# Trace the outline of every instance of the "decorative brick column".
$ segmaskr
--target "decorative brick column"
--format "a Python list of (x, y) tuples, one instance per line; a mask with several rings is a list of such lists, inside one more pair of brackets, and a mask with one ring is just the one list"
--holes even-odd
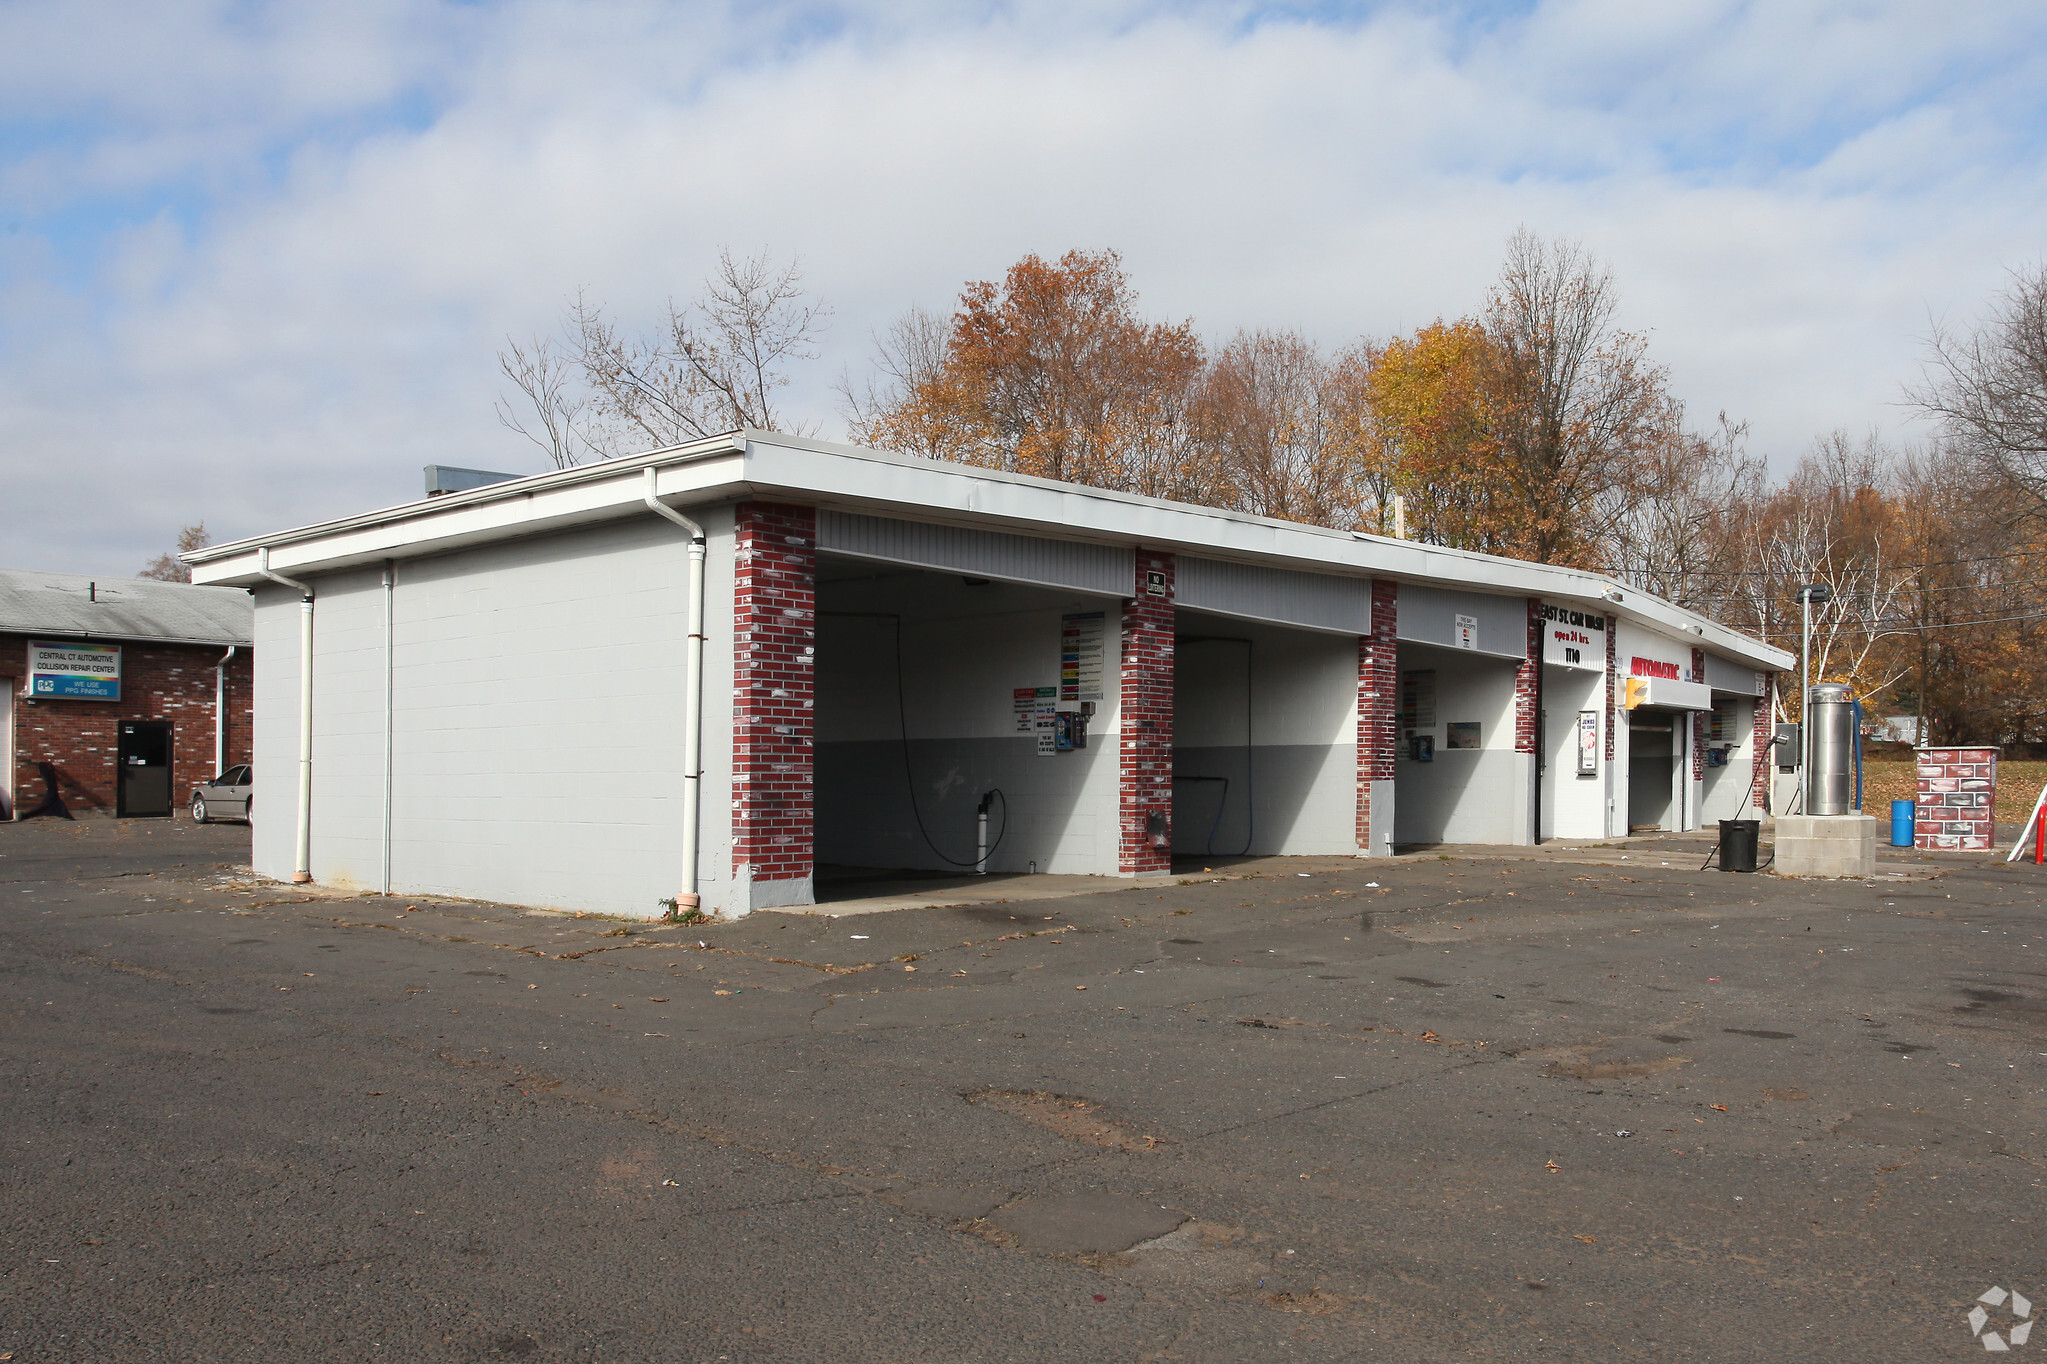
[(733, 856), (735, 876), (757, 882), (808, 878), (813, 872), (813, 729), (815, 621), (815, 511), (808, 507), (744, 502), (735, 509), (733, 768)]
[(1611, 763), (1615, 757), (1616, 747), (1615, 733), (1616, 723), (1617, 649), (1618, 621), (1610, 613), (1606, 618), (1606, 662), (1604, 684), (1604, 709), (1605, 733), (1603, 746), (1605, 762)]
[(1996, 838), (1994, 826), (1997, 767), (2000, 751), (1997, 747), (1917, 748), (1917, 794), (1915, 844), (1918, 849), (1983, 851), (1995, 847)]
[(1175, 556), (1141, 548), (1136, 551), (1134, 595), (1122, 611), (1119, 719), (1119, 870), (1128, 875), (1170, 871), (1173, 804), (1173, 749), (1175, 680), (1174, 599)]
[[(1398, 685), (1397, 658), (1397, 585), (1375, 580), (1371, 583), (1370, 634), (1359, 638), (1358, 715), (1356, 738), (1357, 776), (1356, 846), (1360, 853), (1374, 855), (1379, 851), (1372, 839), (1372, 783), (1392, 783), (1396, 772)], [(1384, 825), (1382, 843), (1390, 851), (1392, 809), (1377, 811)]]
[[(1696, 783), (1702, 781), (1704, 773), (1703, 752), (1708, 736), (1709, 712), (1692, 712), (1691, 771), (1691, 780)], [(1695, 647), (1691, 652), (1691, 680), (1701, 684), (1705, 684), (1704, 652)]]
[(1515, 749), (1517, 753), (1536, 754), (1539, 725), (1539, 677), (1542, 664), (1542, 600), (1531, 597), (1526, 600), (1527, 614), (1525, 657), (1517, 669), (1515, 688)]
[(1759, 812), (1769, 812), (1770, 800), (1768, 778), (1775, 765), (1776, 756), (1770, 741), (1774, 736), (1773, 713), (1774, 674), (1761, 674), (1763, 681), (1762, 693), (1757, 697), (1753, 716), (1751, 744), (1752, 753), (1751, 804)]

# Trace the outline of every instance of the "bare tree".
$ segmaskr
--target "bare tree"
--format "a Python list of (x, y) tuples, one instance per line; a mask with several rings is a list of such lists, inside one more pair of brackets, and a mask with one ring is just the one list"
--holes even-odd
[(1966, 337), (1937, 326), (1930, 340), (1931, 357), (1925, 382), (1908, 392), (1908, 398), (1943, 423), (1951, 440), (2025, 493), (2035, 515), (2047, 513), (2047, 263), (2013, 273), (2011, 285), (1996, 298), (1985, 323)]
[(179, 554), (205, 547), (211, 543), (211, 536), (203, 521), (182, 527), (176, 535), (174, 551), (157, 556), (138, 573), (137, 577), (161, 581), (190, 583), (191, 569), (177, 558)]
[(777, 264), (768, 253), (738, 259), (726, 248), (698, 300), (680, 307), (671, 301), (659, 330), (647, 335), (625, 334), (585, 297), (578, 296), (567, 311), (561, 352), (551, 342), (513, 343), (499, 357), (501, 370), (523, 397), (521, 403), (499, 401), (500, 419), (547, 451), (557, 467), (638, 449), (673, 445), (739, 428), (781, 429), (807, 435), (809, 427), (788, 425), (774, 403), (774, 393), (788, 384), (788, 365), (815, 357), (814, 343), (829, 314), (823, 304), (805, 298), (799, 261)]
[[(848, 372), (836, 384), (850, 439), (857, 444), (883, 446), (899, 435), (889, 418), (916, 400), (918, 394), (940, 378), (946, 368), (952, 325), (951, 319), (914, 304), (880, 332), (872, 333), (873, 373), (857, 388)], [(910, 451), (931, 458), (956, 458), (939, 440), (925, 440), (926, 447)]]
[(591, 398), (582, 386), (583, 372), (579, 362), (562, 353), (549, 338), (537, 337), (524, 344), (507, 337), (507, 349), (499, 353), (500, 370), (525, 400), (520, 406), (502, 395), (495, 405), (501, 424), (529, 439), (548, 455), (555, 469), (566, 469), (589, 457), (602, 457), (582, 423)]
[(1666, 372), (1648, 360), (1644, 340), (1614, 327), (1618, 299), (1611, 273), (1577, 243), (1542, 240), (1524, 229), (1510, 239), (1502, 274), (1484, 309), (1488, 393), (1499, 461), (1527, 523), (1518, 528), (1519, 551), (1540, 562), (1575, 561), (1603, 544), (1645, 491), (1638, 454), (1666, 435)]
[(1706, 437), (1685, 430), (1683, 405), (1669, 399), (1659, 422), (1661, 440), (1641, 455), (1646, 467), (1637, 485), (1653, 493), (1623, 505), (1613, 533), (1614, 573), (1639, 588), (1685, 607), (1714, 611), (1725, 591), (1728, 570), (1737, 570), (1745, 561), (1744, 513), (1766, 481), (1766, 462), (1746, 452), (1747, 425), (1719, 413), (1717, 433)]

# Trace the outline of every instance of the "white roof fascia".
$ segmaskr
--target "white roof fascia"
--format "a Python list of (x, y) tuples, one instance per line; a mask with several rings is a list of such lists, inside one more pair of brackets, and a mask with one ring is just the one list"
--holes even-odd
[[(684, 445), (508, 481), (184, 554), (195, 583), (255, 586), (258, 550), (269, 547), (273, 572), (328, 572), (639, 514), (644, 511), (642, 469), (656, 466), (658, 496), (687, 505), (760, 494), (840, 509), (1108, 544), (1137, 545), (1303, 571), (1420, 582), (1585, 603), (1604, 614), (1626, 616), (1769, 670), (1787, 669), (1793, 657), (1660, 599), (1584, 571), (1314, 526), (811, 439), (747, 430)], [(1623, 593), (1622, 605), (1606, 599), (1609, 589)]]
[[(1050, 525), (1066, 538), (1153, 546), (1197, 555), (1265, 564), (1278, 557), (1297, 570), (1415, 581), (1582, 602), (1607, 615), (1624, 615), (1773, 671), (1790, 667), (1794, 657), (1678, 606), (1595, 573), (1395, 539), (1345, 532), (1024, 476), (767, 433), (747, 432), (747, 481), (752, 487), (866, 512), (908, 507), (922, 519), (985, 527), (992, 521), (1018, 531), (1043, 535)], [(1608, 590), (1622, 593), (1619, 605), (1605, 596)]]
[(744, 452), (729, 437), (692, 446), (613, 460), (437, 497), (355, 517), (211, 547), (179, 556), (192, 565), (194, 583), (254, 586), (266, 580), (257, 570), (259, 549), (271, 549), (270, 568), (286, 574), (332, 572), (398, 558), (420, 557), (483, 543), (611, 520), (645, 509), (643, 469), (657, 466), (657, 495), (697, 502), (743, 493)]

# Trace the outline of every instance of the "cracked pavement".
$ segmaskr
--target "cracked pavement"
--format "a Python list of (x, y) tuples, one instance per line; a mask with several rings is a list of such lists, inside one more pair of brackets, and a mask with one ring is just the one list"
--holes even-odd
[(2038, 869), (1963, 857), (1862, 883), (1810, 883), (1598, 860), (1274, 859), (1101, 894), (833, 917), (765, 912), (734, 924), (662, 928), (456, 901), (317, 894), (247, 878), (245, 830), (166, 821), (0, 824), (0, 1236), (0, 1355), (16, 1360), (1020, 1360), (1936, 1359), (1980, 1354), (1964, 1315), (1992, 1283), (2046, 1300), (2041, 1082), (2047, 1071), (2047, 928)]

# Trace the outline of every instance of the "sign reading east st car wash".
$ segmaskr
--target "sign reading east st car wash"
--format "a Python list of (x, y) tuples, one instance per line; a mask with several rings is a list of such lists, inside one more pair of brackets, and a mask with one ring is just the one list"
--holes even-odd
[(121, 647), (116, 645), (70, 644), (31, 642), (28, 647), (28, 675), (26, 695), (39, 699), (81, 699), (119, 701), (121, 696)]
[(1545, 603), (1542, 608), (1543, 630), (1543, 661), (1547, 664), (1604, 672), (1606, 665), (1606, 633), (1608, 622), (1604, 616), (1568, 607)]

